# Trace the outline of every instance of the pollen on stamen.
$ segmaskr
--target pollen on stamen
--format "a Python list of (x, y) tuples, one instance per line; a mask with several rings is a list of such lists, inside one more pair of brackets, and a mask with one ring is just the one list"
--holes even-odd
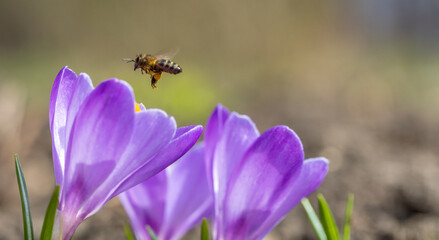
[(135, 112), (140, 112), (141, 110), (141, 109), (139, 104), (135, 103)]

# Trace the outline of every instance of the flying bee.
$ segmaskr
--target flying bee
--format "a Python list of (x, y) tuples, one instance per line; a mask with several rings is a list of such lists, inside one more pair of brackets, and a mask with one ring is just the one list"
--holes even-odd
[(163, 72), (174, 74), (178, 74), (182, 72), (182, 68), (176, 63), (170, 60), (176, 54), (178, 50), (174, 50), (174, 51), (161, 54), (154, 55), (144, 54), (138, 54), (135, 59), (122, 59), (128, 62), (134, 62), (134, 71), (140, 67), (142, 74), (145, 72), (151, 76), (151, 86), (154, 90), (157, 88), (156, 84), (160, 79)]

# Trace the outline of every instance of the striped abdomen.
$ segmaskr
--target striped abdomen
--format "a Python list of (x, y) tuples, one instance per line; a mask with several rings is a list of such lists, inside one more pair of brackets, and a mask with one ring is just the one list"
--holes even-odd
[(158, 59), (156, 62), (155, 67), (157, 70), (173, 74), (177, 74), (182, 72), (182, 70), (180, 66), (176, 63), (166, 59)]

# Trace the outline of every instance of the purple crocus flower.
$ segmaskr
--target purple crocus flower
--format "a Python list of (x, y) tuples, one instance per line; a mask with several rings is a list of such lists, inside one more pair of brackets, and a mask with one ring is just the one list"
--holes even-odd
[(159, 239), (180, 239), (187, 231), (200, 223), (203, 217), (210, 217), (213, 201), (207, 179), (206, 168), (204, 156), (204, 149), (202, 145), (197, 145), (179, 160), (165, 170), (151, 178), (119, 195), (119, 197), (131, 221), (132, 227), (138, 240), (146, 240), (150, 239), (146, 226), (150, 226), (157, 235)]
[(202, 132), (202, 126), (190, 126), (177, 129), (175, 120), (161, 110), (155, 109), (146, 110), (143, 106), (136, 106), (139, 111), (135, 111), (135, 101), (132, 88), (125, 82), (115, 79), (111, 79), (103, 82), (94, 88), (88, 75), (82, 73), (77, 76), (72, 70), (64, 67), (56, 78), (52, 89), (49, 112), (54, 166), (56, 183), (61, 186), (59, 205), (57, 216), (59, 226), (58, 233), (64, 239), (70, 239), (78, 225), (84, 220), (98, 211), (111, 198), (151, 177), (164, 169), (178, 159), (194, 145)]
[(214, 196), (215, 211), (213, 221), (213, 231), (215, 239), (261, 239), (270, 232), (301, 199), (315, 190), (326, 176), (328, 169), (328, 160), (324, 158), (315, 158), (304, 161), (304, 153), (302, 144), (295, 132), (285, 126), (275, 126), (260, 135), (254, 123), (246, 116), (229, 111), (219, 104), (211, 116), (207, 124), (205, 134), (205, 156), (207, 160), (209, 177)]

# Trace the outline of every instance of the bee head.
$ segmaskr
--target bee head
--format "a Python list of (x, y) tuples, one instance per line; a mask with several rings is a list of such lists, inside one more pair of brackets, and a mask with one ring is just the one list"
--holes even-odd
[(135, 59), (132, 61), (135, 62), (134, 67), (134, 72), (138, 67), (139, 69), (139, 64), (142, 58), (142, 54), (138, 54), (140, 55), (137, 55)]

